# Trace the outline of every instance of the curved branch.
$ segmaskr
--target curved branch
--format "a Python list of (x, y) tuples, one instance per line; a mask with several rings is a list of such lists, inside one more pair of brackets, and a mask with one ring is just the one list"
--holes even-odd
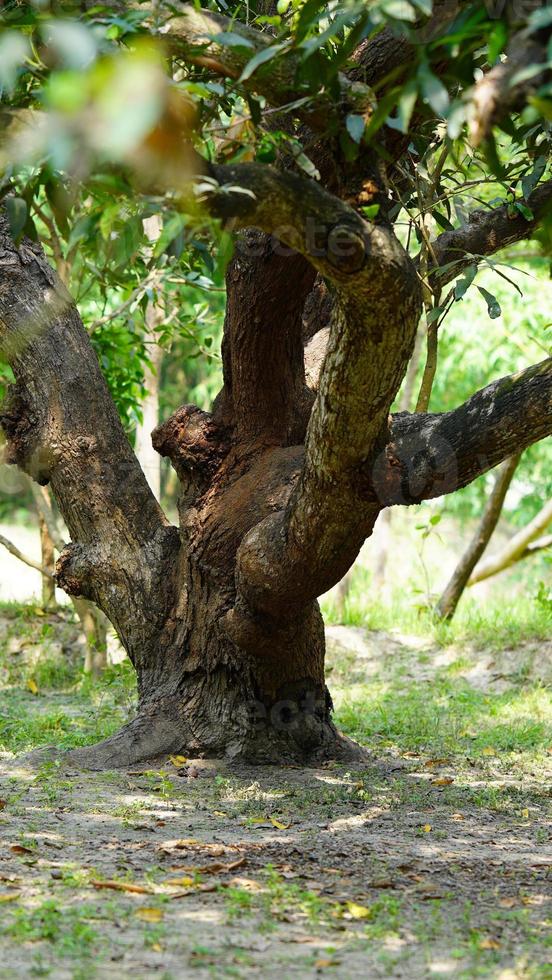
[(18, 247), (13, 243), (6, 214), (0, 211), (0, 354), (11, 365), (16, 379), (3, 405), (0, 421), (7, 438), (7, 462), (16, 463), (40, 484), (50, 483), (74, 544), (58, 560), (59, 583), (73, 594), (81, 594), (98, 602), (124, 638), (145, 628), (146, 613), (139, 611), (140, 602), (127, 601), (129, 591), (137, 597), (149, 589), (156, 575), (166, 576), (163, 559), (176, 548), (176, 529), (171, 529), (151, 492), (123, 430), (95, 354), (68, 291), (45, 260), (41, 247), (25, 238)]
[(456, 410), (440, 414), (415, 414), (399, 413), (391, 417), (389, 441), (373, 465), (365, 468), (366, 490), (376, 498), (382, 507), (397, 504), (413, 504), (460, 489), (507, 458), (552, 433), (552, 357), (519, 373), (498, 380), (475, 394)]
[(374, 523), (380, 505), (364, 501), (355, 480), (362, 462), (371, 456), (385, 428), (389, 407), (398, 389), (412, 351), (421, 306), (418, 280), (409, 257), (389, 228), (364, 221), (355, 211), (312, 181), (253, 164), (211, 168), (219, 186), (205, 196), (210, 213), (227, 220), (233, 217), (239, 227), (254, 225), (270, 233), (305, 256), (329, 283), (335, 298), (326, 357), (307, 432), (304, 469), (284, 513), (267, 518), (244, 538), (238, 557), (238, 601), (235, 612), (225, 619), (231, 637), (241, 646), (252, 633), (243, 623), (254, 615), (289, 620), (345, 572)]
[(507, 542), (498, 552), (479, 564), (468, 581), (468, 585), (473, 585), (507, 568), (535, 550), (540, 550), (547, 545), (543, 543), (539, 549), (530, 546), (552, 522), (552, 501), (548, 501), (531, 522), (524, 527)]
[(511, 205), (505, 205), (492, 209), (479, 209), (471, 213), (468, 218), (468, 224), (463, 228), (442, 233), (431, 244), (429, 251), (431, 262), (429, 281), (432, 287), (441, 288), (454, 279), (467, 266), (478, 261), (478, 257), (491, 255), (512, 244), (531, 237), (538, 224), (552, 207), (552, 180), (543, 183), (532, 191), (525, 203), (534, 216), (530, 221)]

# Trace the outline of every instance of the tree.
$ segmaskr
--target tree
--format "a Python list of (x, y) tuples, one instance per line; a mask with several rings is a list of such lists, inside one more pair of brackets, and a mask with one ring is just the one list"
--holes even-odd
[[(52, 489), (72, 537), (57, 563), (57, 582), (66, 592), (93, 600), (112, 621), (137, 671), (139, 704), (136, 719), (102, 745), (73, 752), (74, 763), (95, 767), (129, 764), (168, 751), (223, 754), (257, 760), (313, 760), (356, 752), (335, 730), (324, 675), (324, 630), (316, 598), (345, 575), (382, 510), (450, 493), (552, 431), (552, 358), (494, 382), (448, 413), (389, 413), (411, 360), (423, 305), (428, 325), (440, 323), (451, 303), (460, 300), (485, 258), (544, 227), (552, 182), (546, 179), (549, 148), (548, 43), (551, 22), (546, 10), (494, 20), (482, 3), (389, 7), (350, 2), (329, 12), (326, 4), (287, 2), (252, 6), (256, 27), (222, 15), (185, 6), (92, 8), (70, 24), (84, 36), (92, 23), (103, 48), (76, 96), (55, 66), (61, 44), (59, 28), (51, 24), (54, 52), (30, 78), (23, 57), (8, 109), (5, 142), (21, 161), (27, 123), (46, 135), (28, 150), (36, 167), (52, 149), (53, 120), (67, 138), (56, 158), (73, 184), (93, 180), (98, 166), (111, 175), (135, 171), (129, 199), (163, 210), (167, 242), (182, 234), (184, 213), (193, 237), (223, 228), (217, 243), (226, 255), (233, 234), (222, 351), (224, 385), (210, 413), (186, 404), (153, 432), (153, 445), (173, 465), (181, 482), (180, 529), (170, 526), (136, 461), (74, 302), (27, 229), (24, 197), (8, 197), (0, 222), (0, 337), (15, 378), (2, 413), (8, 458)], [(112, 98), (157, 95), (122, 144), (103, 126), (106, 76)], [(431, 218), (446, 229), (430, 241), (421, 188), (437, 155), (441, 160)], [(459, 223), (449, 204), (471, 182), (480, 189), (481, 206)], [(321, 332), (319, 365), (305, 385), (304, 345)], [(425, 247), (423, 265), (395, 224), (406, 216)], [(172, 64), (168, 73), (143, 40), (162, 37)], [(46, 44), (48, 29), (37, 13), (32, 27)], [(477, 152), (464, 142), (467, 120)], [(483, 291), (491, 315), (497, 315), (492, 296)], [(201, 127), (207, 138), (201, 154), (197, 149)], [(133, 83), (113, 86), (128, 71)], [(474, 89), (474, 69), (484, 71)]]

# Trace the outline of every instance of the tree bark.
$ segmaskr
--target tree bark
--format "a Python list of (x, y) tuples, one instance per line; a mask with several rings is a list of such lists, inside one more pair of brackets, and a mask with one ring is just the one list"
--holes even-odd
[[(498, 552), (487, 559), (478, 566), (470, 577), (468, 584), (473, 585), (509, 567), (530, 552), (531, 546), (542, 533), (552, 522), (552, 501), (548, 501), (528, 525), (523, 528), (507, 542), (505, 546)], [(546, 548), (546, 543), (541, 546)]]
[(507, 460), (498, 471), (493, 489), (486, 504), (477, 530), (467, 547), (453, 573), (437, 604), (435, 611), (438, 618), (450, 620), (454, 615), (456, 608), (475, 566), (483, 554), (495, 529), (501, 514), (507, 492), (521, 457), (517, 455)]
[(43, 576), (42, 581), (42, 606), (46, 610), (55, 605), (55, 583), (54, 578), (55, 560), (54, 545), (49, 533), (46, 523), (40, 514), (38, 515), (41, 549), (41, 566), (51, 571), (51, 577)]

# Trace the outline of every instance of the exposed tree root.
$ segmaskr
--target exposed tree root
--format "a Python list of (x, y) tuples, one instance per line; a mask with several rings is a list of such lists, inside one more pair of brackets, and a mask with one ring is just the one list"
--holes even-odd
[[(196, 744), (191, 745), (184, 732), (182, 723), (168, 715), (149, 716), (141, 714), (110, 737), (96, 744), (69, 750), (48, 746), (19, 757), (18, 762), (35, 769), (49, 762), (59, 763), (61, 767), (97, 771), (129, 767), (162, 759), (171, 753), (182, 753), (196, 757), (213, 756), (213, 752), (201, 752)], [(269, 729), (245, 734), (240, 749), (236, 750), (236, 743), (226, 757), (237, 763), (282, 765), (290, 763), (314, 767), (331, 760), (362, 765), (370, 758), (369, 751), (338, 732), (331, 722), (324, 725), (324, 732), (318, 731), (319, 740), (308, 744), (291, 734)]]

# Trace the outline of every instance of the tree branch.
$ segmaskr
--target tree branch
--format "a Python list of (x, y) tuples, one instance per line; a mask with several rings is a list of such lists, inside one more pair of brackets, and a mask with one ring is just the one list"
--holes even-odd
[(532, 543), (552, 522), (552, 501), (548, 501), (531, 522), (514, 535), (498, 552), (479, 564), (469, 579), (468, 584), (472, 585), (496, 574), (518, 561), (528, 553)]
[(442, 233), (431, 243), (430, 256), (429, 283), (434, 288), (441, 288), (451, 281), (465, 268), (483, 256), (491, 255), (516, 242), (530, 238), (539, 223), (552, 207), (552, 179), (537, 187), (529, 196), (525, 203), (535, 217), (529, 220), (509, 204), (493, 208), (476, 210), (469, 215), (467, 225), (463, 228)]
[(28, 566), (38, 571), (47, 579), (52, 579), (53, 575), (51, 571), (21, 552), (15, 545), (2, 535), (0, 535), (0, 545), (4, 547), (10, 554)]
[(302, 337), (302, 312), (306, 298), (312, 287), (316, 273), (311, 264), (301, 255), (283, 246), (270, 236), (249, 228), (239, 237), (233, 259), (227, 270), (227, 301), (223, 345), (224, 389), (223, 400), (231, 400), (232, 424), (242, 438), (259, 438), (284, 445), (292, 445), (303, 441), (305, 433), (306, 399), (304, 361)]
[(169, 527), (147, 484), (123, 430), (96, 357), (69, 293), (45, 260), (41, 247), (25, 238), (17, 248), (11, 237), (6, 214), (0, 211), (0, 353), (12, 367), (17, 382), (9, 391), (0, 420), (7, 438), (7, 462), (16, 463), (40, 484), (50, 483), (74, 543), (61, 554), (57, 567), (59, 583), (70, 594), (83, 595), (98, 602), (124, 638), (131, 632), (145, 630), (147, 613), (139, 612), (140, 602), (128, 602), (128, 593), (147, 593), (156, 574), (167, 576), (162, 560), (176, 548), (175, 531)]
[[(524, 30), (511, 37), (506, 60), (497, 64), (476, 83), (472, 95), (469, 129), (472, 145), (477, 146), (490, 136), (493, 126), (511, 110), (523, 106), (528, 95), (550, 75), (547, 65), (546, 40), (542, 43), (536, 35), (528, 35)], [(525, 70), (535, 65), (542, 65), (542, 71), (526, 75)]]
[(552, 357), (540, 363), (488, 385), (455, 410), (440, 414), (395, 414), (391, 419), (388, 443), (371, 468), (365, 468), (367, 491), (384, 506), (416, 503), (460, 489), (510, 456), (552, 433)]
[(284, 514), (270, 517), (246, 536), (238, 557), (238, 602), (235, 614), (226, 618), (231, 637), (241, 646), (245, 642), (239, 619), (250, 619), (250, 614), (290, 618), (326, 588), (350, 565), (374, 521), (380, 506), (363, 502), (354, 478), (363, 461), (372, 454), (385, 426), (389, 407), (398, 389), (411, 354), (420, 310), (419, 283), (408, 255), (388, 228), (365, 221), (351, 208), (312, 181), (253, 164), (211, 168), (220, 185), (204, 197), (210, 213), (226, 220), (234, 218), (238, 226), (258, 226), (305, 256), (330, 284), (335, 299), (328, 348), (308, 429), (303, 472)]

